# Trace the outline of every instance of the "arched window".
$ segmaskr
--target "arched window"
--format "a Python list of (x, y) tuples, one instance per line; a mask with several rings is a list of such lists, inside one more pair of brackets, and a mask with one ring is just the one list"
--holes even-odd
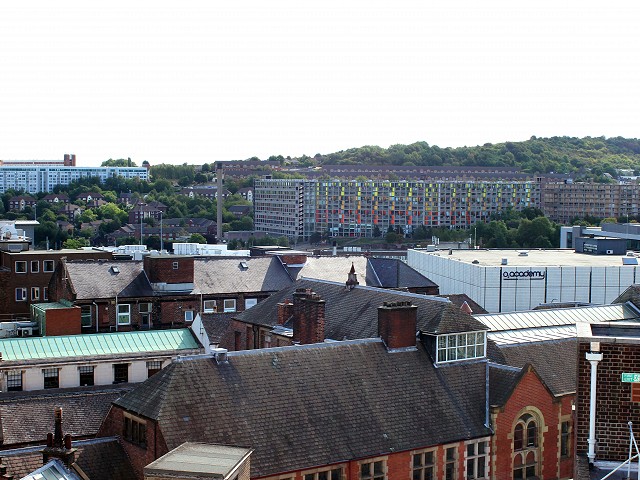
[(513, 437), (513, 447), (514, 451), (513, 462), (513, 480), (533, 480), (537, 479), (539, 453), (538, 448), (539, 444), (538, 437), (538, 425), (536, 419), (533, 415), (526, 413), (519, 418), (514, 428)]

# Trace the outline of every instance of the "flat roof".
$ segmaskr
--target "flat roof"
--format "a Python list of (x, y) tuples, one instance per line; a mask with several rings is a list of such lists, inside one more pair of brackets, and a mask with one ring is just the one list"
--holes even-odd
[(253, 450), (247, 448), (199, 443), (186, 442), (148, 465), (144, 469), (144, 474), (163, 474), (167, 475), (188, 474), (203, 478), (225, 478), (231, 475)]
[(58, 250), (26, 250), (19, 252), (4, 252), (13, 255), (29, 254), (30, 255), (46, 255), (59, 254), (63, 255), (88, 254), (109, 254), (111, 253), (103, 250), (95, 249), (90, 250), (76, 249), (62, 249)]
[(190, 329), (179, 329), (139, 331), (41, 337), (31, 337), (0, 339), (0, 349), (3, 361), (23, 361), (43, 359), (57, 359), (70, 357), (133, 354), (145, 352), (156, 352), (176, 350), (192, 350), (200, 347)]
[[(578, 266), (589, 267), (596, 266), (600, 267), (623, 266), (621, 258), (632, 258), (625, 255), (600, 255), (577, 253), (572, 249), (535, 249), (501, 250), (486, 249), (472, 250), (453, 250), (450, 256), (448, 250), (441, 250), (434, 252), (416, 250), (426, 255), (435, 255), (455, 261), (459, 261), (470, 264), (477, 260), (479, 266), (533, 267), (558, 266)], [(519, 255), (521, 251), (527, 251), (527, 256)], [(507, 259), (507, 265), (502, 265), (502, 259)]]

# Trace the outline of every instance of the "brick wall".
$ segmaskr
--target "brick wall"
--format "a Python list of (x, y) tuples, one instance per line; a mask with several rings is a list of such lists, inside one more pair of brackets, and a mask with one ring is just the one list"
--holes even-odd
[(78, 307), (69, 307), (71, 308), (57, 309), (48, 309), (46, 312), (46, 321), (45, 326), (46, 330), (45, 335), (48, 336), (71, 335), (81, 334), (81, 309)]
[(169, 257), (165, 256), (144, 256), (144, 270), (148, 277), (151, 283), (166, 283), (170, 284), (185, 283), (194, 283), (194, 257), (173, 256)]
[(124, 421), (124, 410), (116, 406), (112, 406), (107, 416), (103, 422), (98, 432), (97, 437), (101, 437), (118, 436), (121, 444), (127, 455), (132, 465), (138, 479), (143, 479), (143, 469), (147, 465), (168, 452), (166, 444), (160, 430), (156, 428), (156, 422), (146, 419), (146, 448), (141, 447), (124, 439), (123, 437)]
[[(514, 456), (513, 433), (517, 420), (526, 412), (539, 418), (538, 428), (539, 448), (538, 469), (537, 473), (540, 478), (554, 479), (559, 478), (570, 478), (573, 474), (573, 451), (566, 459), (560, 456), (560, 434), (561, 422), (566, 421), (572, 422), (572, 411), (571, 406), (574, 400), (574, 395), (567, 395), (557, 399), (553, 397), (533, 370), (529, 369), (523, 376), (504, 406), (492, 411), (492, 424), (495, 430), (491, 445), (492, 455), (491, 466), (494, 474), (491, 478), (500, 479), (513, 478)], [(572, 446), (570, 441), (570, 451)]]
[[(598, 365), (596, 416), (596, 458), (603, 460), (624, 460), (628, 457), (629, 431), (627, 422), (631, 420), (636, 428), (640, 423), (640, 403), (631, 402), (631, 383), (621, 383), (621, 373), (626, 372), (640, 373), (640, 344), (620, 343), (616, 344), (600, 343), (600, 348), (603, 358)], [(581, 342), (579, 347), (578, 366), (578, 392), (576, 401), (577, 445), (577, 453), (585, 454), (588, 450), (590, 387), (590, 364), (584, 356), (590, 349), (589, 342)]]

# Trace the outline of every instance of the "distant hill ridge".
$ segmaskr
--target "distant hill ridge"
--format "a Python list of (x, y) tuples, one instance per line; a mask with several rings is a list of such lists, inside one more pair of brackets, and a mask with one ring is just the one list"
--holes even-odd
[(446, 148), (431, 146), (426, 142), (417, 142), (407, 145), (393, 145), (386, 149), (378, 146), (362, 146), (324, 155), (318, 154), (312, 159), (319, 164), (423, 165), (516, 167), (527, 173), (576, 173), (594, 177), (607, 173), (616, 176), (616, 169), (628, 169), (640, 174), (640, 140), (620, 137), (609, 138), (601, 137), (562, 137), (538, 138), (534, 136), (528, 140), (520, 142), (509, 142), (470, 147)]

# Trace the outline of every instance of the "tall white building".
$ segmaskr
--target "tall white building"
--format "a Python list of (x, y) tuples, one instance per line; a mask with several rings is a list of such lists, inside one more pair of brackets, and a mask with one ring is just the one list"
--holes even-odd
[(640, 268), (638, 258), (618, 255), (597, 255), (557, 249), (553, 250), (460, 250), (428, 252), (423, 250), (408, 250), (407, 261), (410, 266), (440, 286), (440, 294), (465, 293), (490, 313), (530, 310), (542, 304), (564, 303), (609, 304), (631, 285), (640, 282)]
[(138, 178), (147, 182), (150, 176), (146, 167), (85, 167), (42, 165), (19, 166), (11, 165), (0, 166), (0, 194), (10, 189), (21, 190), (33, 194), (41, 192), (51, 192), (56, 185), (67, 185), (74, 181), (82, 178), (97, 177), (102, 182), (111, 177)]

